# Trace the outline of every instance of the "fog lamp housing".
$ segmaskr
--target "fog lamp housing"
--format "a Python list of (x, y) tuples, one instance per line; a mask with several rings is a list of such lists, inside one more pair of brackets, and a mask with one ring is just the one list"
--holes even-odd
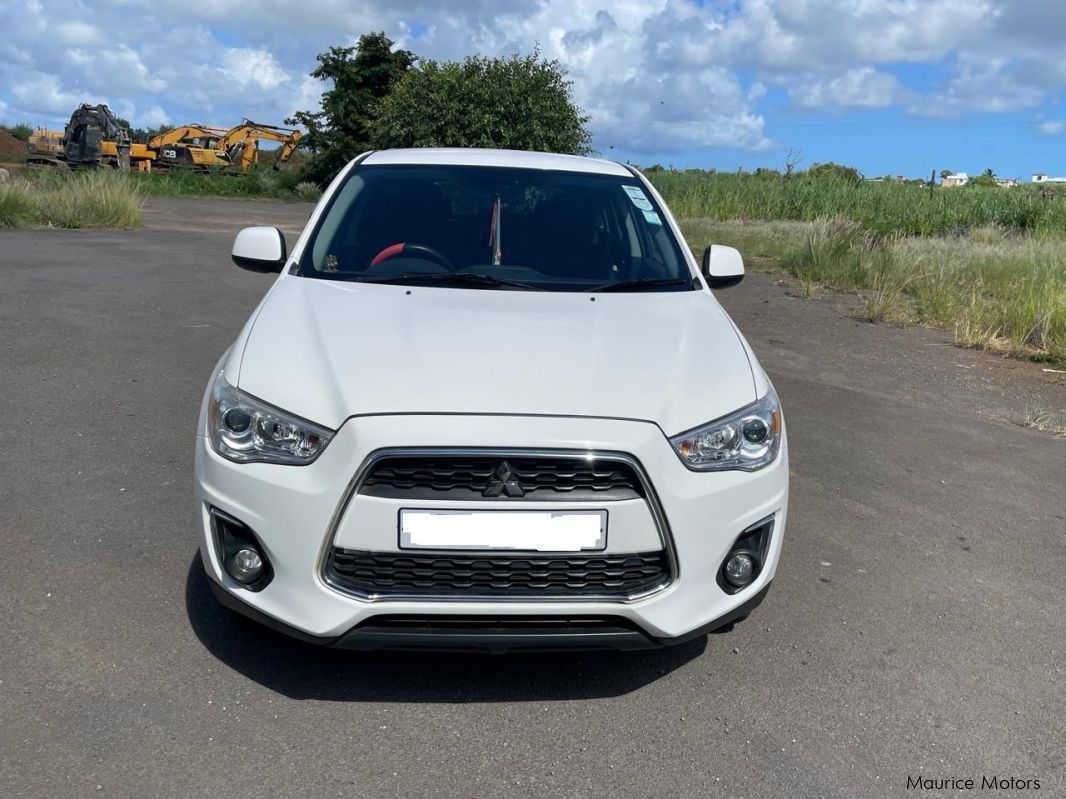
[(217, 508), (211, 507), (209, 511), (216, 542), (218, 558), (226, 574), (239, 584), (241, 588), (256, 592), (260, 591), (270, 583), (274, 576), (272, 567), (264, 549), (251, 529), (241, 521)]
[(761, 574), (769, 549), (775, 516), (769, 516), (750, 526), (741, 533), (727, 553), (717, 573), (717, 582), (720, 588), (728, 594), (738, 593), (753, 584)]

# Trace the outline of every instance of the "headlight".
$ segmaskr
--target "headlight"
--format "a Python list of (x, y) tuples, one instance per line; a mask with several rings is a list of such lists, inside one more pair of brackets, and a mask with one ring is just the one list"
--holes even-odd
[(208, 434), (212, 447), (222, 456), (237, 462), (262, 462), (297, 465), (308, 464), (317, 458), (333, 436), (333, 431), (294, 416), (243, 393), (228, 383), (220, 371), (212, 388), (208, 416)]
[(766, 395), (754, 403), (726, 417), (674, 437), (670, 441), (681, 460), (688, 468), (699, 471), (730, 470), (756, 471), (773, 462), (779, 450), (782, 432), (780, 404), (772, 386)]

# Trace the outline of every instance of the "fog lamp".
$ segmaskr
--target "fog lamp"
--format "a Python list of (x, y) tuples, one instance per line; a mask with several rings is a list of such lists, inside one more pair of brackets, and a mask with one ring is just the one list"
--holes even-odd
[(755, 561), (751, 555), (741, 552), (733, 555), (728, 559), (723, 569), (724, 577), (729, 584), (737, 588), (742, 588), (748, 585), (753, 581), (755, 573)]
[(259, 553), (254, 549), (248, 546), (244, 546), (237, 550), (228, 561), (227, 570), (232, 577), (239, 582), (246, 584), (255, 582), (263, 574), (263, 561)]

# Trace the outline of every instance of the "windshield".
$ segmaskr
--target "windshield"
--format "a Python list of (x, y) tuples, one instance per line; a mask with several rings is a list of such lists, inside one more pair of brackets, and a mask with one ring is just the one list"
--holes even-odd
[(690, 271), (660, 209), (637, 178), (571, 172), (472, 166), (381, 165), (355, 167), (335, 194), (311, 238), (300, 263), (300, 275), (325, 279), (424, 284), (445, 287), (563, 291), (622, 290), (691, 290), (694, 286)]

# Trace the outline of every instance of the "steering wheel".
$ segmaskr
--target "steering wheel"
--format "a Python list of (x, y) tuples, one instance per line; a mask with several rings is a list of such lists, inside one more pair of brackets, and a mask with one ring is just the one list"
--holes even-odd
[(421, 258), (433, 261), (449, 270), (454, 272), (454, 267), (448, 258), (437, 249), (424, 244), (400, 242), (386, 247), (379, 252), (371, 261), (368, 268), (372, 268), (392, 258), (401, 256)]

